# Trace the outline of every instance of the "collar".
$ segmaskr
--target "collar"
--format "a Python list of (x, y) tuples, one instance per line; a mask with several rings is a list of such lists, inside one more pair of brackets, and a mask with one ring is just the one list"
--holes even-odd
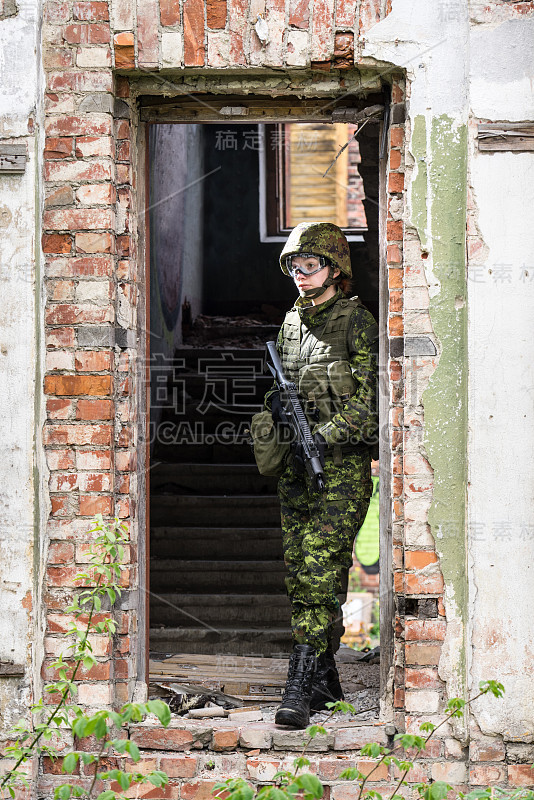
[(323, 303), (314, 306), (304, 305), (308, 302), (306, 298), (300, 297), (295, 302), (294, 306), (297, 310), (302, 323), (306, 324), (310, 328), (324, 323), (333, 305), (340, 299), (345, 296), (338, 287), (334, 296)]

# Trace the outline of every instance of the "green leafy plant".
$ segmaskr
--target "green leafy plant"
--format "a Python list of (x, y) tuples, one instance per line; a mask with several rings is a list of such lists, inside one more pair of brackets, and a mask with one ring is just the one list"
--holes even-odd
[[(45, 703), (42, 696), (31, 708), (29, 718), (19, 722), (8, 734), (13, 743), (5, 748), (0, 757), (14, 759), (14, 764), (0, 780), (0, 797), (14, 797), (19, 788), (29, 788), (28, 768), (35, 757), (46, 756), (54, 760), (60, 757), (58, 746), (61, 740), (72, 738), (78, 746), (62, 756), (62, 771), (66, 774), (77, 772), (80, 762), (90, 769), (90, 775), (82, 786), (79, 779), (55, 787), (54, 795), (57, 800), (68, 800), (72, 797), (103, 800), (117, 800), (133, 785), (148, 782), (157, 787), (164, 786), (169, 780), (163, 771), (153, 771), (148, 774), (137, 772), (131, 767), (141, 759), (136, 743), (128, 738), (124, 729), (128, 724), (142, 721), (148, 714), (154, 714), (163, 726), (168, 726), (171, 717), (169, 707), (159, 699), (143, 703), (127, 703), (118, 710), (101, 710), (89, 716), (75, 701), (77, 694), (77, 682), (97, 664), (90, 639), (92, 635), (114, 636), (117, 624), (112, 615), (113, 606), (121, 594), (122, 565), (128, 540), (127, 527), (117, 519), (107, 524), (100, 515), (95, 518), (95, 527), (88, 533), (95, 536), (88, 554), (88, 569), (75, 577), (81, 588), (65, 612), (73, 617), (65, 635), (70, 641), (65, 650), (52, 665), (57, 674), (57, 680), (44, 686), (44, 693), (54, 697), (53, 705)], [(120, 768), (100, 769), (104, 758), (119, 764)]]
[[(354, 782), (354, 800), (382, 800), (382, 795), (374, 789), (367, 788), (368, 782), (382, 764), (395, 766), (401, 776), (396, 780), (390, 800), (405, 800), (398, 792), (402, 786), (408, 785), (406, 780), (416, 761), (424, 752), (429, 741), (441, 727), (453, 718), (462, 717), (465, 709), (482, 696), (490, 694), (498, 698), (503, 697), (504, 687), (496, 681), (491, 680), (480, 683), (479, 692), (468, 701), (453, 697), (448, 703), (443, 721), (436, 725), (430, 722), (421, 723), (421, 735), (407, 734), (397, 734), (394, 739), (394, 747), (389, 748), (377, 743), (370, 743), (361, 748), (360, 755), (375, 760), (374, 767), (365, 775), (356, 768), (348, 768), (341, 773), (340, 779)], [(302, 751), (293, 763), (293, 769), (278, 771), (274, 777), (275, 784), (255, 789), (242, 778), (233, 778), (217, 784), (212, 791), (217, 796), (224, 796), (231, 800), (293, 800), (297, 797), (306, 800), (320, 800), (324, 793), (324, 786), (316, 776), (308, 773), (298, 774), (311, 763), (305, 756), (312, 740), (318, 735), (327, 735), (325, 724), (337, 713), (357, 713), (353, 706), (343, 701), (329, 704), (332, 712), (322, 725), (311, 725), (306, 730), (307, 739)], [(464, 800), (518, 800), (534, 800), (534, 792), (503, 791), (497, 795), (492, 787), (458, 795)], [(412, 785), (421, 800), (445, 800), (452, 787), (445, 782), (436, 781), (431, 783), (418, 782)], [(410, 759), (406, 758), (408, 751), (414, 752)]]

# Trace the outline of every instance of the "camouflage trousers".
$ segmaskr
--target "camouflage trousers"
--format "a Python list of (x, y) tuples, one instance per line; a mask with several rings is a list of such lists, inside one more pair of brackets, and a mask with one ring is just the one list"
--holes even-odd
[(290, 464), (279, 479), (278, 492), (280, 500), (284, 558), (287, 569), (286, 586), (292, 609), (292, 632), (294, 644), (311, 644), (320, 655), (332, 640), (334, 625), (343, 631), (339, 596), (346, 593), (348, 570), (351, 566), (354, 540), (365, 518), (372, 490), (369, 456), (352, 453), (344, 456), (342, 466), (335, 466), (330, 458), (326, 460), (325, 472), (327, 490), (324, 494), (315, 490), (307, 474), (297, 474)]

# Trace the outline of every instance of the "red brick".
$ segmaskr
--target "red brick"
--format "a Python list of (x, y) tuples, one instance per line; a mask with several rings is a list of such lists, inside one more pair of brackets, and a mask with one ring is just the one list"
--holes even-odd
[(116, 516), (121, 519), (125, 519), (131, 516), (131, 507), (130, 502), (127, 497), (117, 499), (116, 504)]
[[(180, 7), (179, 0), (159, 0), (160, 12), (160, 21), (163, 26), (171, 26), (180, 24)], [(210, 5), (209, 0), (207, 8), (208, 12), (208, 27), (210, 27), (209, 23)], [(225, 27), (223, 25), (216, 27)]]
[(406, 664), (413, 665), (436, 666), (439, 662), (441, 651), (441, 645), (418, 644), (406, 644), (405, 650)]
[(184, 58), (185, 66), (203, 66), (205, 59), (204, 32), (204, 10), (202, 0), (184, 0), (183, 8), (184, 42)]
[(48, 276), (53, 277), (110, 277), (113, 272), (113, 262), (111, 257), (104, 255), (91, 257), (74, 257), (66, 259), (55, 259), (50, 261), (48, 265), (47, 272)]
[(95, 205), (112, 205), (115, 201), (115, 187), (111, 184), (91, 184), (83, 186), (76, 190), (76, 199), (82, 204), (94, 206)]
[[(502, 783), (506, 780), (504, 766), (490, 765), (480, 766), (472, 767), (469, 772), (469, 784), (475, 786), (487, 786)], [(532, 773), (531, 782), (534, 783), (534, 773)]]
[(112, 432), (111, 426), (102, 424), (94, 425), (72, 424), (48, 424), (44, 426), (43, 437), (45, 445), (68, 445), (72, 444), (79, 445), (96, 445), (109, 446), (111, 442)]
[(402, 86), (398, 82), (394, 81), (392, 87), (392, 102), (396, 104), (397, 103), (402, 103), (404, 100), (404, 91)]
[(310, 4), (307, 0), (290, 0), (289, 5), (289, 25), (301, 29), (306, 30), (309, 24)]
[(115, 67), (118, 69), (122, 69), (135, 68), (135, 59), (134, 38), (133, 33), (127, 32), (124, 32), (115, 34), (113, 39), (115, 56)]
[(115, 482), (115, 488), (117, 493), (122, 494), (128, 494), (130, 489), (130, 476), (127, 474), (117, 475)]
[(437, 563), (438, 559), (436, 554), (432, 551), (425, 551), (419, 550), (417, 551), (406, 551), (406, 568), (409, 569), (419, 570), (431, 564)]
[(79, 514), (85, 516), (93, 516), (96, 514), (101, 514), (104, 516), (110, 516), (112, 511), (112, 497), (108, 496), (102, 496), (80, 495), (79, 502)]
[(131, 245), (131, 241), (130, 236), (126, 235), (122, 235), (117, 237), (116, 243), (117, 247), (117, 255), (121, 258), (127, 257), (130, 255)]
[[(158, 19), (159, 10), (158, 5), (158, 0), (144, 0), (137, 10), (137, 30), (139, 67), (156, 66), (157, 68), (159, 57), (158, 27), (153, 21)], [(185, 27), (185, 16), (184, 18), (184, 29)]]
[(389, 168), (391, 170), (396, 170), (400, 168), (401, 162), (401, 153), (399, 149), (390, 149)]
[(61, 160), (57, 161), (49, 161), (45, 162), (44, 171), (45, 180), (55, 182), (59, 182), (63, 181), (71, 183), (85, 181), (100, 181), (111, 180), (112, 176), (111, 164), (93, 161), (68, 161)]
[[(227, 0), (207, 0), (207, 27), (211, 29), (224, 29), (226, 25), (227, 13)], [(167, 3), (169, 0), (160, 0), (160, 8), (163, 3)]]
[(359, 11), (359, 17), (360, 35), (364, 34), (374, 25), (380, 21), (380, 7), (381, 3), (380, 0), (362, 0)]
[(45, 211), (43, 219), (43, 225), (45, 229), (66, 230), (88, 230), (112, 228), (112, 220), (111, 211), (107, 209), (62, 209), (60, 210), (49, 210)]
[(393, 172), (389, 174), (388, 183), (388, 191), (391, 193), (402, 193), (404, 190), (404, 173), (395, 173)]
[(215, 786), (218, 781), (198, 780), (194, 782), (182, 784), (180, 797), (181, 796), (182, 800), (213, 800), (213, 791)]
[(46, 406), (47, 416), (50, 419), (67, 419), (71, 417), (73, 409), (73, 402), (70, 400), (62, 400), (48, 397)]
[(357, 4), (356, 0), (344, 0), (344, 3), (337, 3), (335, 23), (337, 29), (344, 28), (354, 29), (357, 24)]
[(211, 745), (211, 749), (218, 751), (232, 750), (236, 748), (239, 740), (239, 729), (227, 728), (229, 729), (224, 729), (214, 730)]
[(403, 274), (401, 269), (393, 269), (389, 268), (388, 271), (388, 284), (390, 289), (403, 289)]
[(402, 336), (404, 331), (403, 326), (403, 320), (402, 316), (391, 316), (388, 321), (388, 325), (390, 336)]
[(162, 756), (160, 763), (160, 769), (167, 773), (170, 778), (193, 778), (197, 772), (198, 756), (194, 755), (173, 755), (171, 756)]
[(111, 452), (106, 450), (78, 450), (76, 454), (76, 465), (79, 470), (98, 469), (109, 470), (111, 467)]
[(78, 372), (94, 372), (109, 371), (111, 368), (111, 353), (108, 351), (76, 351), (75, 358), (75, 367)]
[(114, 238), (110, 233), (106, 232), (99, 233), (89, 232), (78, 232), (75, 236), (76, 251), (89, 254), (104, 253), (113, 253)]
[[(398, 245), (394, 244), (387, 246), (387, 264), (402, 264), (402, 258), (400, 250)], [(401, 284), (402, 287), (402, 281)]]
[(78, 485), (78, 477), (76, 473), (63, 473), (55, 472), (50, 475), (49, 480), (49, 488), (51, 492), (70, 492), (76, 489)]
[(109, 24), (103, 23), (91, 23), (89, 24), (72, 24), (65, 27), (63, 35), (64, 40), (70, 44), (104, 44), (110, 42), (110, 31)]
[(65, 564), (73, 561), (74, 557), (74, 544), (69, 542), (52, 542), (49, 547), (48, 552), (48, 564)]
[(396, 221), (391, 219), (387, 219), (386, 235), (388, 242), (395, 241), (402, 241), (403, 237), (403, 224), (401, 220)]
[(64, 375), (50, 375), (45, 377), (44, 389), (46, 394), (65, 396), (88, 395), (101, 396), (110, 395), (112, 386), (112, 381), (111, 376), (86, 376)]
[(112, 400), (100, 400), (80, 399), (77, 404), (76, 415), (76, 419), (81, 420), (104, 420), (113, 419), (114, 415), (114, 405)]
[(115, 83), (116, 87), (115, 92), (117, 97), (124, 98), (128, 98), (130, 95), (130, 89), (129, 80), (126, 76), (115, 75)]
[(42, 234), (42, 248), (44, 253), (65, 254), (70, 253), (72, 248), (72, 236), (68, 234), (57, 234)]
[(186, 750), (190, 748), (194, 740), (191, 732), (181, 729), (175, 728), (157, 728), (143, 727), (135, 728), (131, 729), (130, 738), (139, 746), (146, 750), (149, 749), (179, 751)]
[(404, 129), (401, 127), (390, 127), (390, 143), (391, 147), (401, 147), (403, 143), (404, 139)]
[(508, 779), (510, 784), (514, 786), (534, 786), (534, 770), (532, 766), (527, 764), (508, 765)]
[(403, 295), (401, 291), (391, 291), (389, 298), (389, 312), (402, 312), (403, 308)]
[(59, 450), (46, 450), (46, 459), (49, 470), (65, 470), (74, 468), (75, 462), (74, 451), (65, 449)]
[(333, 0), (314, 0), (312, 9), (311, 34), (311, 40), (312, 44), (311, 57), (313, 61), (326, 61), (331, 58), (333, 54), (332, 31), (332, 20), (334, 8)]
[(79, 582), (75, 580), (76, 576), (80, 571), (80, 567), (76, 565), (70, 565), (68, 566), (51, 566), (47, 567), (47, 585), (50, 586), (67, 587), (79, 585)]
[(120, 450), (115, 453), (115, 463), (117, 471), (134, 471), (136, 464), (136, 455), (135, 451), (131, 450), (120, 451)]
[(47, 76), (47, 86), (50, 91), (103, 92), (111, 92), (113, 87), (111, 73), (107, 70), (92, 70), (84, 69), (79, 71), (64, 70), (60, 72), (49, 72)]
[(111, 135), (112, 131), (112, 119), (110, 115), (96, 114), (89, 114), (85, 116), (64, 116), (52, 117), (47, 120), (45, 124), (45, 129), (48, 136), (55, 137), (67, 136), (71, 135), (76, 136), (102, 136)]
[(74, 139), (71, 137), (50, 137), (45, 140), (44, 159), (52, 159), (71, 158), (73, 155), (73, 151)]
[(81, 491), (88, 492), (108, 492), (112, 490), (112, 477), (110, 473), (80, 473), (78, 476), (78, 484)]
[(72, 301), (74, 298), (74, 293), (75, 285), (73, 281), (65, 280), (58, 281), (47, 281), (47, 287), (48, 297), (50, 301), (59, 302)]
[(69, 206), (74, 204), (74, 193), (71, 186), (61, 186), (56, 188), (48, 189), (46, 193), (45, 204), (45, 208), (59, 206)]
[(52, 0), (48, 0), (44, 9), (44, 18), (47, 23), (59, 23), (68, 21), (70, 18), (70, 5), (68, 2), (64, 2)]
[(405, 680), (407, 688), (440, 688), (442, 684), (438, 675), (437, 669), (429, 668), (421, 668), (415, 669), (407, 667), (405, 670)]
[(91, 22), (105, 21), (109, 20), (108, 2), (89, 0), (80, 0), (73, 4), (73, 15), (74, 19), (82, 21)]
[(438, 594), (443, 592), (443, 579), (441, 575), (427, 576), (420, 574), (405, 574), (405, 589), (407, 594)]
[(118, 120), (117, 123), (116, 136), (114, 137), (118, 140), (130, 138), (130, 123), (126, 120)]
[(104, 135), (102, 136), (80, 136), (76, 137), (75, 154), (77, 158), (98, 157), (111, 157), (113, 153), (112, 149), (113, 141), (112, 137)]

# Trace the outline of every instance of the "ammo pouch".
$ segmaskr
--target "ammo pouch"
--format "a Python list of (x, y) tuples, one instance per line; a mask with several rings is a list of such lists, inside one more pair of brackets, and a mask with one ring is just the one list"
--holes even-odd
[(278, 477), (283, 473), (286, 465), (286, 460), (290, 450), (289, 444), (279, 441), (278, 432), (270, 411), (264, 411), (253, 415), (251, 422), (250, 431), (253, 442), (254, 455), (259, 472), (263, 475)]

